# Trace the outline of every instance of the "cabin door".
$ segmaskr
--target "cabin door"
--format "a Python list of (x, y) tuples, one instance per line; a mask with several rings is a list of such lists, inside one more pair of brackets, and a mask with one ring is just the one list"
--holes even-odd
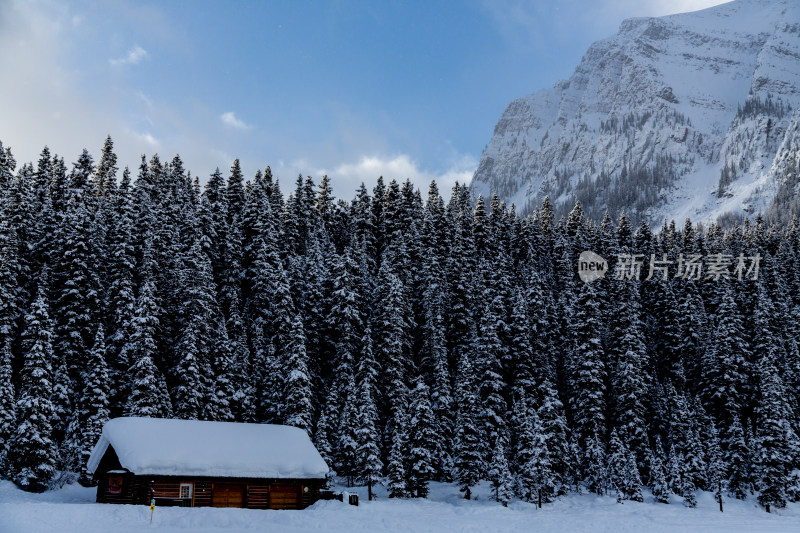
[(212, 490), (212, 507), (231, 507), (240, 508), (244, 507), (244, 484), (222, 483), (214, 483)]
[(269, 509), (299, 509), (300, 486), (297, 484), (271, 484), (269, 491)]

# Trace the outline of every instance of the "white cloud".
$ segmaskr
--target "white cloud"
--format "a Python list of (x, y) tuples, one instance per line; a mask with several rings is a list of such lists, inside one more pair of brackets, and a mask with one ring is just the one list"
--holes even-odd
[(149, 54), (145, 49), (138, 45), (136, 45), (131, 49), (130, 49), (125, 57), (121, 58), (113, 59), (108, 60), (112, 66), (119, 66), (127, 64), (133, 65), (137, 64)]
[(142, 91), (140, 90), (136, 92), (136, 96), (143, 102), (146, 107), (146, 108), (151, 109), (153, 108), (153, 104), (152, 100)]
[(84, 147), (97, 158), (106, 135), (112, 135), (121, 166), (128, 165), (136, 169), (141, 154), (150, 152), (166, 143), (159, 142), (163, 135), (158, 125), (149, 124), (146, 118), (147, 108), (130, 87), (122, 89), (109, 78), (86, 76), (86, 67), (102, 72), (109, 70), (105, 58), (99, 58), (89, 67), (74, 64), (74, 58), (82, 56), (75, 46), (75, 32), (80, 32), (90, 19), (86, 18), (75, 28), (75, 16), (66, 3), (13, 0), (0, 6), (0, 70), (18, 83), (0, 83), (0, 101), (14, 103), (4, 107), (0, 117), (0, 139), (5, 147), (11, 147), (19, 166), (26, 162), (36, 161), (43, 147), (47, 144), (52, 152), (63, 156), (68, 165), (77, 158)]
[(518, 0), (483, 0), (483, 5), (497, 25), (499, 33), (515, 47), (523, 47), (549, 56), (556, 45), (550, 38), (551, 34), (563, 42), (573, 42), (582, 38), (591, 41), (613, 35), (622, 21), (628, 18), (650, 16), (663, 16), (678, 13), (696, 11), (724, 3), (731, 0), (564, 0), (560, 2), (549, 2)]
[(477, 162), (472, 156), (462, 155), (454, 157), (446, 169), (440, 170), (431, 170), (420, 168), (419, 164), (406, 154), (400, 154), (392, 157), (370, 156), (362, 156), (357, 162), (340, 164), (331, 171), (320, 170), (319, 174), (328, 174), (337, 190), (345, 191), (344, 195), (352, 195), (363, 181), (369, 188), (381, 175), (386, 183), (393, 179), (402, 182), (407, 179), (425, 194), (431, 181), (436, 181), (440, 192), (443, 196), (449, 196), (450, 191), (455, 183), (469, 183), (477, 166)]
[(224, 124), (239, 129), (248, 129), (251, 127), (245, 123), (241, 120), (236, 117), (234, 112), (226, 112), (219, 116), (221, 120)]
[(157, 148), (160, 143), (151, 133), (147, 132), (138, 133), (133, 131), (134, 136), (144, 142), (152, 148)]
[[(599, 2), (600, 5), (604, 5), (616, 15), (621, 15), (625, 18), (632, 16), (662, 16), (671, 14), (688, 12), (700, 10), (720, 4), (729, 2), (731, 0), (607, 0), (604, 2)], [(627, 11), (631, 15), (624, 15)]]

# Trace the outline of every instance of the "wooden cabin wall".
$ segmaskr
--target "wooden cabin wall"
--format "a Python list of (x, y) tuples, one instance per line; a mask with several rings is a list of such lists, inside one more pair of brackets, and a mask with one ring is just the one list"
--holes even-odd
[[(97, 502), (104, 503), (135, 504), (149, 505), (151, 498), (178, 499), (180, 495), (180, 483), (193, 483), (193, 499), (189, 505), (196, 507), (208, 507), (212, 505), (213, 482), (238, 483), (245, 486), (244, 507), (251, 509), (268, 509), (272, 507), (270, 499), (270, 485), (293, 485), (297, 487), (298, 503), (297, 507), (301, 509), (310, 506), (318, 500), (322, 484), (321, 480), (303, 480), (232, 478), (205, 478), (153, 476), (138, 476), (129, 473), (123, 475), (122, 493), (113, 495), (107, 493), (109, 473), (96, 475), (98, 482), (97, 493)], [(308, 493), (303, 491), (303, 487), (309, 487)]]
[(179, 489), (180, 481), (168, 479), (156, 479), (149, 486), (152, 492), (154, 498), (171, 498), (169, 499), (179, 498)]
[(248, 509), (267, 509), (269, 506), (269, 484), (265, 482), (254, 481), (247, 484), (246, 505)]
[(194, 507), (208, 507), (212, 505), (212, 481), (195, 481), (194, 486)]

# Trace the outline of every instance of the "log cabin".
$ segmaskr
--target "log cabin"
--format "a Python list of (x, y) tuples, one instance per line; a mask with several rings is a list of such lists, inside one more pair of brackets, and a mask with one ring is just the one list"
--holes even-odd
[(97, 484), (97, 503), (148, 504), (193, 507), (234, 507), (256, 509), (304, 509), (319, 499), (320, 489), (324, 485), (328, 467), (304, 430), (289, 426), (188, 420), (125, 417), (109, 420), (87, 463), (87, 469)]

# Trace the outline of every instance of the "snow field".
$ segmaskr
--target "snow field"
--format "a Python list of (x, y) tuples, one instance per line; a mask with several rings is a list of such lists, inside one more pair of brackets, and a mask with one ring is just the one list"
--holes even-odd
[(489, 484), (481, 484), (474, 492), (476, 500), (464, 501), (454, 484), (431, 483), (431, 497), (426, 500), (392, 500), (387, 498), (385, 490), (378, 488), (379, 500), (366, 502), (366, 488), (346, 489), (359, 494), (362, 505), (355, 507), (335, 501), (321, 501), (305, 511), (272, 511), (200, 508), (156, 508), (151, 526), (149, 508), (145, 506), (98, 504), (94, 502), (95, 490), (72, 485), (59, 490), (42, 494), (23, 493), (8, 481), (0, 481), (0, 533), (121, 533), (155, 531), (162, 532), (267, 532), (294, 533), (323, 531), (332, 533), (431, 532), (510, 532), (662, 533), (699, 532), (800, 532), (800, 504), (792, 504), (776, 513), (768, 514), (756, 505), (754, 498), (744, 502), (725, 500), (725, 513), (720, 513), (711, 493), (698, 492), (698, 508), (686, 509), (675, 496), (671, 505), (655, 504), (647, 493), (644, 503), (628, 502), (617, 504), (615, 498), (590, 495), (570, 495), (538, 510), (534, 505), (515, 501), (506, 509), (492, 500)]

